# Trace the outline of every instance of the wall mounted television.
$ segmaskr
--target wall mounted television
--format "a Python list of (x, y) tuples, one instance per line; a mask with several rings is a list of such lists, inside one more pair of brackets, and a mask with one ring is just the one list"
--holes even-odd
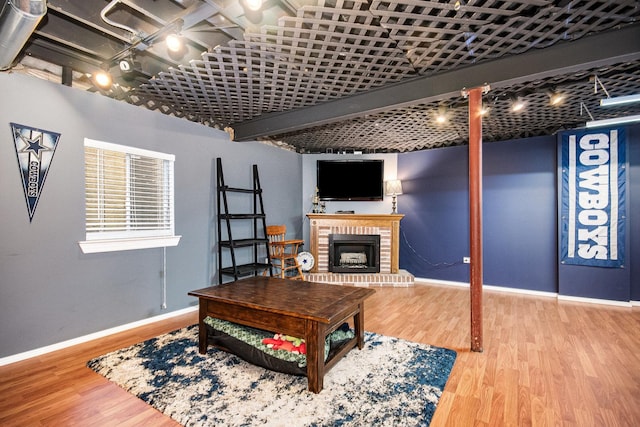
[(323, 201), (382, 201), (384, 196), (384, 160), (317, 160), (317, 184), (319, 199)]

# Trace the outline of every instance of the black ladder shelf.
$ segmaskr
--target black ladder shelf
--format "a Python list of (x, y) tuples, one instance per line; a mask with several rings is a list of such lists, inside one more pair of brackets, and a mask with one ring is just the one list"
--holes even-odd
[[(223, 276), (232, 276), (235, 281), (242, 277), (257, 274), (269, 270), (269, 274), (274, 275), (268, 248), (269, 243), (266, 233), (266, 220), (257, 165), (254, 164), (252, 170), (253, 188), (248, 189), (231, 187), (225, 184), (221, 158), (216, 158), (217, 178), (217, 219), (219, 284), (223, 283)], [(230, 213), (228, 193), (241, 193), (253, 195), (253, 208), (251, 213)], [(252, 259), (250, 263), (238, 264), (238, 258), (242, 251), (252, 251), (252, 254), (244, 254), (246, 259)], [(223, 267), (223, 256), (225, 251), (228, 251), (232, 266)], [(259, 247), (264, 247), (264, 257), (268, 263), (258, 263)], [(238, 231), (244, 235), (251, 234), (250, 238), (233, 239), (233, 233)], [(246, 227), (236, 223), (245, 223), (250, 220), (252, 228), (251, 233), (248, 233)], [(227, 231), (223, 233), (223, 228)]]

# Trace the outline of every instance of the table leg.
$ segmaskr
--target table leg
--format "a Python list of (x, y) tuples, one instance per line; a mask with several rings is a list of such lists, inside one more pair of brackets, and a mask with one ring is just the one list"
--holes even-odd
[(318, 393), (323, 389), (324, 366), (324, 335), (318, 323), (307, 319), (305, 338), (307, 353), (307, 377), (309, 390), (314, 393)]
[(355, 333), (357, 340), (357, 345), (360, 350), (364, 347), (364, 312), (363, 314), (364, 308), (364, 303), (360, 303), (358, 311), (354, 316), (354, 325)]
[(204, 320), (206, 316), (207, 301), (201, 298), (199, 301), (199, 354), (206, 354), (208, 345), (207, 338), (208, 334), (207, 333), (207, 329)]

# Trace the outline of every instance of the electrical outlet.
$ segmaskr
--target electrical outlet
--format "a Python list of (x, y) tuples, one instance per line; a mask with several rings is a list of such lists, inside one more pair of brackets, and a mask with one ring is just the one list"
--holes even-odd
[(463, 263), (468, 264), (470, 263), (470, 257), (463, 257)]

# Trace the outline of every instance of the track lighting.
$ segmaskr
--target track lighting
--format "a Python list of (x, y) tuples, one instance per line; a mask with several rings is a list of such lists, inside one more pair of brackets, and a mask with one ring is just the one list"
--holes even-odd
[(168, 51), (176, 53), (181, 51), (184, 47), (184, 43), (182, 37), (175, 33), (171, 33), (166, 36), (165, 40)]
[(512, 112), (520, 112), (525, 109), (526, 103), (519, 97), (513, 100), (512, 101), (511, 108)]
[(447, 123), (449, 121), (449, 117), (450, 113), (447, 111), (446, 107), (440, 107), (438, 111), (435, 114), (435, 121), (438, 125), (442, 125)]
[(136, 74), (136, 70), (140, 66), (131, 58), (124, 58), (126, 59), (121, 59), (118, 63), (120, 74), (122, 78), (128, 81), (133, 79)]
[(112, 85), (112, 76), (108, 71), (104, 70), (100, 70), (92, 75), (92, 79), (94, 83), (97, 87), (101, 89), (106, 90), (110, 89)]
[(550, 96), (550, 100), (549, 101), (550, 105), (555, 106), (561, 105), (564, 101), (566, 97), (565, 94), (558, 92), (553, 92), (548, 96)]
[(252, 11), (257, 11), (261, 9), (263, 2), (262, 0), (245, 0), (247, 7)]

